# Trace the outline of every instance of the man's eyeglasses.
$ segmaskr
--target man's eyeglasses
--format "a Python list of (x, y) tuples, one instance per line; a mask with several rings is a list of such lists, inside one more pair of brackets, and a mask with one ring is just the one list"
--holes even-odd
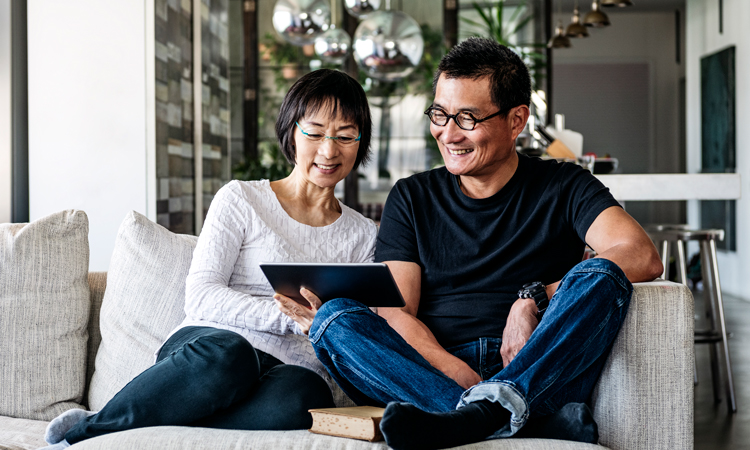
[(470, 112), (459, 112), (452, 115), (447, 113), (444, 109), (436, 107), (430, 107), (424, 112), (430, 119), (433, 124), (440, 126), (445, 126), (451, 118), (463, 130), (471, 131), (475, 128), (476, 124), (487, 120), (501, 114), (501, 110), (484, 118), (480, 119), (475, 118)]
[(322, 142), (326, 139), (330, 139), (342, 146), (349, 146), (361, 140), (361, 131), (357, 137), (351, 135), (327, 136), (327, 135), (316, 133), (309, 133), (303, 130), (299, 123), (295, 122), (301, 133), (310, 141), (318, 142)]

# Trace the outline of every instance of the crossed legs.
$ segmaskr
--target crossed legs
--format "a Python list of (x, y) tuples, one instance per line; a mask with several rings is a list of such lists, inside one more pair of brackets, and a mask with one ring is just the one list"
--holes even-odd
[[(583, 403), (588, 400), (614, 340), (624, 319), (633, 288), (619, 267), (606, 259), (592, 259), (580, 263), (565, 276), (536, 331), (510, 364), (491, 378), (465, 391), (452, 380), (433, 368), (384, 321), (356, 302), (342, 299), (326, 303), (319, 311), (310, 333), (310, 339), (320, 359), (345, 392), (358, 403), (388, 405), (381, 426), (388, 444), (395, 448), (437, 448), (459, 445), (491, 437), (508, 437), (518, 433), (530, 418), (564, 414), (574, 417), (582, 411), (563, 408), (570, 403)], [(460, 409), (452, 411), (457, 403)]]

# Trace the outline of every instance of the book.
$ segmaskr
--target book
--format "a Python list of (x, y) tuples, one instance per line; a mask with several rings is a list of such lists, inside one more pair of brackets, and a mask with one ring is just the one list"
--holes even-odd
[(367, 406), (353, 407), (313, 409), (309, 410), (313, 419), (313, 426), (309, 431), (320, 434), (364, 440), (372, 442), (383, 440), (379, 425), (384, 412), (384, 408)]

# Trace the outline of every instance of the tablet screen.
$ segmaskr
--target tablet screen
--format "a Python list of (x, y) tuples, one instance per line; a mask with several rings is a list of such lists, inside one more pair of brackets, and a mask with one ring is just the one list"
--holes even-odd
[(358, 301), (370, 307), (403, 307), (405, 303), (387, 265), (380, 263), (346, 264), (314, 263), (261, 263), (260, 267), (276, 293), (289, 297), (306, 306), (310, 304), (300, 295), (301, 286), (306, 288), (317, 295), (322, 302), (337, 298), (346, 298)]

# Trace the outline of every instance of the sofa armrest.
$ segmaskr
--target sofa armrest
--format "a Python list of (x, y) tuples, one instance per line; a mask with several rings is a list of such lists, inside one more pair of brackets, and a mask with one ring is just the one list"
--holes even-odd
[(691, 292), (685, 285), (659, 281), (646, 283), (636, 283), (627, 316), (615, 342), (592, 397), (594, 416), (599, 426), (600, 443), (614, 450), (693, 448), (693, 437), (694, 302)]

